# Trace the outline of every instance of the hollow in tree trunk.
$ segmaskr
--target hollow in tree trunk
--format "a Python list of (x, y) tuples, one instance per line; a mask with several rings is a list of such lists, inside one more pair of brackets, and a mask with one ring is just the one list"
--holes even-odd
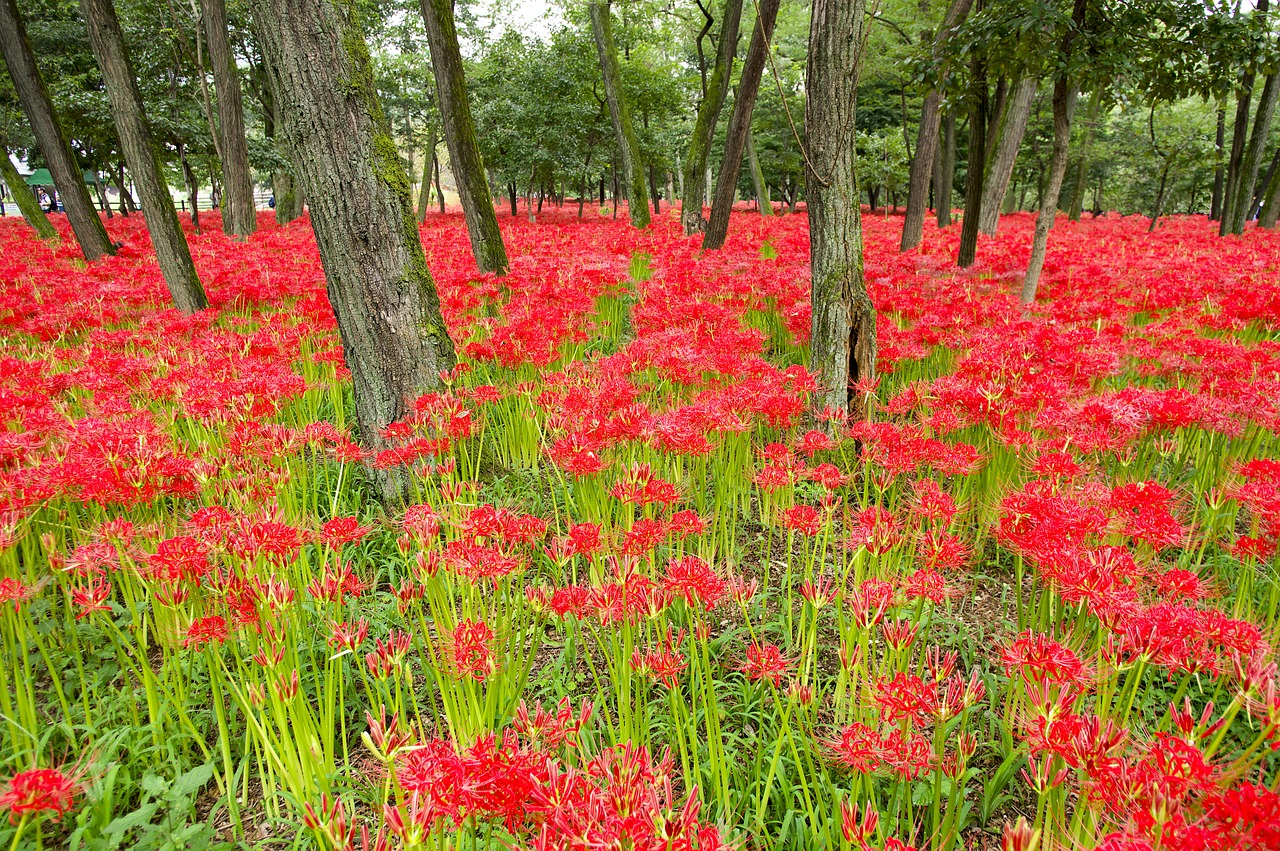
[(987, 173), (984, 179), (983, 195), (979, 217), (979, 231), (991, 236), (996, 234), (1002, 202), (1007, 192), (1024, 134), (1038, 82), (1034, 77), (1023, 77), (1016, 85), (1003, 111), (1000, 128), (994, 149), (987, 154)]
[(860, 212), (853, 140), (856, 91), (865, 3), (861, 0), (813, 0), (806, 82), (805, 139), (808, 150), (806, 179), (812, 268), (811, 299), (812, 306), (811, 367), (823, 388), (812, 397), (817, 412), (836, 411), (859, 420), (869, 415), (870, 388), (874, 386), (876, 351), (876, 311), (865, 289)]
[(707, 81), (706, 91), (700, 104), (684, 163), (681, 186), (682, 204), (681, 218), (683, 231), (686, 236), (703, 229), (705, 222), (702, 217), (706, 187), (701, 177), (706, 168), (718, 119), (729, 88), (733, 62), (736, 49), (743, 0), (726, 0), (722, 14), (720, 34), (713, 71)]
[(249, 164), (239, 75), (229, 42), (225, 0), (200, 0), (201, 15), (217, 97), (219, 148), (224, 189), (222, 208), (223, 233), (241, 237), (248, 236), (256, 230), (256, 213), (253, 196), (253, 183)]
[[(607, 3), (591, 2), (588, 8), (608, 106), (614, 130), (627, 194), (631, 224), (637, 228), (648, 227), (651, 221), (646, 195), (645, 173), (628, 103), (623, 90), (617, 52), (612, 33), (611, 14)], [(615, 190), (615, 217), (617, 210), (617, 194)], [(615, 185), (618, 176), (615, 171)]]
[(466, 83), (453, 15), (453, 0), (421, 0), (421, 8), (425, 23), (444, 135), (475, 261), (480, 271), (506, 275), (509, 265), (477, 140), (466, 88)]
[[(363, 444), (374, 452), (385, 448), (384, 427), (410, 413), (419, 394), (442, 388), (440, 372), (452, 369), (457, 359), (441, 315), (435, 283), (427, 267), (414, 216), (408, 179), (378, 99), (363, 31), (350, 5), (332, 0), (252, 0), (254, 29), (282, 103), (282, 128), (310, 206), (312, 222), (354, 390), (356, 411)], [(383, 503), (391, 503), (404, 494), (404, 478), (395, 471), (376, 472)]]
[(779, 0), (759, 0), (759, 10), (748, 50), (742, 65), (741, 75), (734, 99), (734, 105), (726, 132), (723, 155), (703, 244), (703, 249), (720, 249), (724, 244), (752, 116), (761, 78), (768, 56), (779, 7)]
[[(940, 158), (938, 141), (941, 119), (942, 88), (945, 84), (948, 68), (947, 42), (966, 17), (974, 0), (952, 0), (941, 25), (933, 40), (932, 56), (933, 72), (936, 76), (925, 96), (917, 132), (916, 152), (911, 162), (903, 231), (900, 244), (900, 251), (906, 251), (919, 245), (922, 239), (929, 183), (935, 171), (934, 162)], [(936, 205), (941, 200), (942, 194), (935, 185)], [(943, 224), (939, 205), (939, 225)]]
[[(80, 167), (54, 110), (53, 104), (38, 68), (15, 0), (0, 0), (0, 49), (19, 100), (64, 205), (69, 222), (86, 259), (92, 262), (105, 255), (114, 254), (114, 249), (90, 197)], [(12, 189), (16, 198), (24, 187)]]
[(112, 0), (81, 0), (80, 7), (92, 48), (105, 83), (119, 142), (133, 180), (137, 185), (147, 226), (161, 272), (176, 306), (181, 312), (191, 313), (208, 307), (208, 301), (193, 264), (186, 240), (180, 226), (169, 190), (160, 168), (140, 93)]

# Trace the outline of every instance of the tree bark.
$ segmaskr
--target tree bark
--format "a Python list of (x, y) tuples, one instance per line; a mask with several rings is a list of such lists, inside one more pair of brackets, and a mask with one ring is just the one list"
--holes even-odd
[(1278, 169), (1266, 188), (1265, 195), (1265, 201), (1260, 211), (1259, 218), (1259, 228), (1274, 229), (1280, 216), (1280, 169)]
[(773, 216), (774, 212), (770, 201), (768, 185), (765, 181), (762, 169), (760, 165), (755, 146), (753, 136), (749, 128), (746, 143), (746, 151), (748, 163), (759, 211), (762, 216)]
[(1023, 77), (1016, 85), (1004, 109), (995, 149), (989, 153), (979, 217), (979, 231), (991, 236), (996, 234), (1002, 203), (1010, 182), (1027, 123), (1038, 82), (1034, 77)]
[[(1048, 235), (1056, 217), (1060, 192), (1068, 160), (1072, 114), (1076, 95), (1074, 85), (1064, 76), (1060, 76), (1055, 83), (1053, 98), (1054, 135), (1048, 182), (1037, 217), (1032, 249), (1019, 301), (1026, 307), (1034, 302), (1047, 250)], [(1082, 6), (1086, 0), (1076, 0), (1076, 7)]]
[(1076, 172), (1068, 214), (1071, 221), (1079, 221), (1082, 214), (1090, 163), (1089, 159), (1093, 136), (1097, 126), (1099, 109), (1102, 98), (1100, 92), (1093, 92), (1086, 115), (1086, 122), (1078, 156), (1076, 160)]
[(419, 223), (425, 222), (430, 203), (432, 179), (434, 172), (436, 151), (439, 141), (436, 127), (432, 124), (427, 135), (428, 144), (424, 152), (423, 170), (417, 208), (417, 216)]
[(132, 177), (138, 188), (149, 233), (163, 277), (178, 310), (186, 314), (207, 308), (208, 301), (193, 264), (187, 243), (179, 223), (168, 186), (161, 172), (137, 82), (112, 0), (80, 0), (80, 6), (92, 48), (103, 76), (114, 118), (118, 139)]
[(432, 157), (434, 168), (434, 182), (439, 211), (442, 215), (446, 213), (446, 203), (442, 188), (441, 177), (441, 165), (438, 151), (433, 151)]
[(742, 65), (740, 80), (735, 95), (733, 109), (726, 132), (724, 150), (705, 236), (702, 245), (703, 250), (721, 248), (725, 241), (731, 212), (759, 85), (768, 54), (779, 7), (779, 0), (759, 0), (759, 9), (750, 44)]
[(985, 173), (988, 106), (988, 92), (985, 69), (985, 58), (978, 51), (972, 60), (969, 127), (969, 143), (964, 211), (956, 265), (966, 268), (975, 262), (978, 231)]
[(1241, 234), (1254, 196), (1254, 190), (1269, 135), (1278, 97), (1280, 93), (1280, 73), (1272, 73), (1266, 77), (1255, 115), (1252, 133), (1241, 161), (1236, 186), (1231, 195), (1231, 202), (1223, 221), (1228, 233)]
[(245, 238), (256, 230), (256, 212), (253, 197), (253, 184), (248, 159), (248, 149), (245, 133), (242, 97), (238, 70), (229, 44), (225, 0), (200, 0), (201, 15), (217, 97), (218, 129), (223, 180), (222, 219), (224, 233)]
[[(617, 52), (612, 33), (611, 14), (607, 3), (591, 2), (588, 7), (609, 110), (615, 134), (627, 194), (631, 224), (638, 229), (648, 227), (651, 219), (646, 198), (645, 172), (626, 97), (623, 90)], [(615, 215), (618, 206), (615, 199)]]
[(952, 224), (952, 205), (954, 177), (956, 160), (956, 133), (955, 116), (953, 110), (948, 110), (942, 122), (942, 138), (939, 149), (939, 165), (937, 185), (935, 192), (936, 219), (938, 228), (945, 228)]
[(1231, 231), (1231, 214), (1239, 182), (1240, 168), (1244, 155), (1255, 77), (1254, 68), (1251, 62), (1244, 74), (1241, 87), (1237, 94), (1237, 108), (1233, 128), (1232, 143), (1225, 176), (1219, 231), (1220, 236), (1224, 236)]
[(1253, 198), (1245, 221), (1257, 218), (1259, 215), (1268, 190), (1277, 171), (1280, 167), (1280, 147), (1277, 147), (1268, 166), (1261, 179), (1256, 185)]
[(805, 138), (808, 150), (806, 181), (810, 231), (812, 328), (811, 343), (811, 369), (819, 376), (822, 389), (813, 396), (815, 408), (840, 410), (859, 420), (869, 415), (869, 388), (875, 380), (876, 342), (876, 311), (865, 289), (859, 195), (855, 170), (854, 121), (865, 2), (861, 0), (813, 0), (806, 83)]
[[(974, 0), (952, 0), (933, 42), (932, 59), (937, 79), (926, 92), (917, 133), (916, 154), (911, 162), (907, 201), (900, 250), (906, 251), (919, 245), (922, 239), (929, 184), (934, 169), (941, 119), (942, 87), (945, 83), (948, 65), (946, 47), (948, 41), (967, 16)], [(944, 193), (935, 191), (939, 225), (943, 226), (941, 201)], [(946, 192), (946, 198), (949, 205), (950, 193)], [(949, 208), (946, 221), (949, 225)]]
[(1149, 234), (1154, 231), (1163, 212), (1163, 208), (1166, 195), (1166, 190), (1168, 182), (1168, 177), (1173, 161), (1172, 154), (1166, 160), (1165, 166), (1162, 170), (1151, 218), (1148, 229)]
[[(332, 0), (252, 0), (254, 30), (282, 102), (282, 127), (310, 205), (312, 222), (354, 389), (356, 411), (364, 446), (376, 451), (385, 447), (383, 428), (411, 412), (418, 394), (441, 388), (440, 371), (452, 369), (457, 359), (441, 315), (437, 292), (423, 253), (409, 191), (409, 182), (378, 99), (362, 30), (350, 5)], [(381, 470), (378, 480), (384, 502), (390, 503), (403, 494), (401, 476)]]
[(186, 155), (185, 143), (178, 143), (177, 148), (181, 168), (188, 193), (188, 199), (191, 205), (191, 218), (194, 231), (198, 236), (201, 232), (201, 227), (198, 206), (199, 191), (198, 180), (194, 171)]
[[(15, 0), (0, 0), (0, 48), (18, 97), (65, 208), (69, 222), (86, 259), (91, 262), (105, 255), (114, 254), (114, 250), (101, 219), (94, 207), (83, 178), (83, 174), (55, 112), (47, 88), (39, 71)], [(21, 193), (15, 189), (15, 197)]]
[(703, 229), (705, 223), (702, 215), (705, 196), (705, 185), (701, 177), (707, 166), (707, 162), (718, 119), (729, 88), (733, 62), (736, 50), (742, 5), (742, 0), (726, 0), (723, 13), (715, 63), (712, 73), (707, 81), (706, 90), (699, 107), (682, 174), (682, 207), (681, 218), (683, 230), (686, 236)]
[(25, 183), (10, 159), (7, 147), (0, 146), (0, 178), (8, 188), (23, 217), (42, 240), (58, 240), (59, 234), (47, 217), (35, 195)]
[(1220, 101), (1217, 113), (1215, 145), (1215, 152), (1217, 163), (1214, 173), (1214, 179), (1211, 200), (1210, 220), (1219, 220), (1221, 216), (1222, 202), (1224, 187), (1224, 171), (1221, 158), (1225, 139), (1225, 110)]
[(480, 271), (506, 275), (509, 264), (478, 144), (466, 89), (466, 83), (454, 20), (452, 0), (421, 0), (445, 139), (475, 260)]

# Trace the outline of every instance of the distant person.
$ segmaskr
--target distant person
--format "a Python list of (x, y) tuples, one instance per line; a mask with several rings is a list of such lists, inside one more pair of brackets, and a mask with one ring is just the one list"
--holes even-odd
[(276, 201), (273, 194), (269, 198), (267, 203), (269, 208), (274, 209), (276, 206)]

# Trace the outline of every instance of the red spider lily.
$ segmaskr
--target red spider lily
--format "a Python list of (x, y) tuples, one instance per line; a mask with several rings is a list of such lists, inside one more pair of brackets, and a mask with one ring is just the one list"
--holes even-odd
[(0, 605), (6, 605), (12, 602), (14, 613), (20, 611), (21, 606), (33, 599), (40, 589), (40, 585), (29, 585), (18, 579), (10, 578), (2, 578), (0, 582)]
[(360, 540), (371, 531), (371, 527), (359, 525), (358, 519), (354, 517), (336, 517), (326, 522), (321, 529), (320, 538), (329, 546), (338, 550), (342, 545)]
[(681, 597), (692, 608), (709, 611), (718, 605), (727, 592), (726, 584), (715, 572), (707, 562), (695, 556), (686, 556), (670, 561), (661, 585), (663, 592), (670, 597)]
[(198, 650), (212, 643), (222, 644), (228, 639), (228, 627), (223, 617), (215, 615), (196, 619), (188, 629), (183, 643), (185, 647)]
[(548, 713), (539, 703), (531, 716), (526, 703), (522, 700), (518, 706), (512, 723), (516, 731), (529, 742), (550, 752), (564, 745), (573, 748), (579, 746), (579, 733), (588, 723), (594, 712), (594, 704), (584, 699), (575, 713), (568, 698), (564, 698), (558, 705), (555, 715)]
[(851, 843), (855, 843), (861, 848), (866, 849), (869, 838), (876, 833), (879, 823), (879, 812), (869, 804), (863, 814), (861, 822), (859, 820), (859, 806), (857, 802), (847, 799), (841, 803), (841, 827), (844, 838)]
[(195, 537), (180, 536), (161, 541), (156, 552), (148, 558), (147, 562), (152, 575), (163, 581), (175, 582), (179, 580), (186, 580), (198, 583), (210, 571), (210, 564), (208, 559), (209, 547)]
[(446, 657), (449, 661), (452, 673), (459, 677), (469, 677), (482, 682), (495, 672), (496, 664), (491, 645), (495, 637), (493, 630), (483, 621), (462, 620), (453, 630), (445, 650)]
[(767, 680), (775, 686), (780, 685), (781, 679), (788, 674), (792, 662), (784, 656), (775, 644), (753, 644), (746, 649), (746, 661), (740, 670), (747, 674), (749, 679), (753, 681)]
[(810, 506), (801, 504), (792, 507), (784, 511), (783, 517), (784, 523), (788, 529), (799, 532), (804, 535), (811, 537), (818, 535), (821, 531), (823, 526), (823, 518), (821, 513), (816, 509)]
[(371, 674), (380, 679), (388, 679), (399, 669), (412, 645), (412, 638), (408, 633), (392, 629), (386, 640), (375, 638), (375, 649), (366, 654), (366, 664)]
[(355, 653), (368, 637), (369, 622), (363, 618), (351, 623), (336, 623), (331, 626), (331, 635), (328, 641), (330, 648), (345, 650)]
[(1092, 673), (1073, 651), (1054, 640), (1048, 634), (1027, 632), (1018, 635), (1011, 645), (1002, 650), (1002, 659), (1006, 674), (1011, 677), (1018, 672), (1029, 682), (1049, 681), (1055, 683), (1066, 683), (1085, 688), (1092, 684)]
[(90, 581), (86, 587), (71, 589), (71, 596), (72, 602), (78, 609), (75, 619), (80, 620), (98, 611), (111, 611), (107, 604), (112, 592), (112, 585), (104, 578), (98, 577)]
[(632, 669), (638, 673), (649, 677), (669, 689), (678, 688), (680, 674), (688, 668), (688, 661), (676, 651), (683, 642), (686, 632), (682, 630), (673, 638), (669, 632), (657, 649), (644, 653), (638, 649), (634, 651), (630, 664)]
[(0, 809), (8, 809), (10, 824), (16, 824), (25, 817), (49, 812), (56, 822), (74, 807), (77, 785), (76, 781), (58, 768), (38, 768), (20, 772), (11, 778), (0, 794)]

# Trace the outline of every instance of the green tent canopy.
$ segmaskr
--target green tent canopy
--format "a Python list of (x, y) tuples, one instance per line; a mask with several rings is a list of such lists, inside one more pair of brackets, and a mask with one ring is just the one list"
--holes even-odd
[[(55, 183), (47, 167), (35, 170), (30, 176), (25, 178), (25, 183), (32, 186), (51, 186)], [(93, 173), (89, 171), (82, 172), (82, 178), (86, 184), (93, 183), (94, 179)]]

